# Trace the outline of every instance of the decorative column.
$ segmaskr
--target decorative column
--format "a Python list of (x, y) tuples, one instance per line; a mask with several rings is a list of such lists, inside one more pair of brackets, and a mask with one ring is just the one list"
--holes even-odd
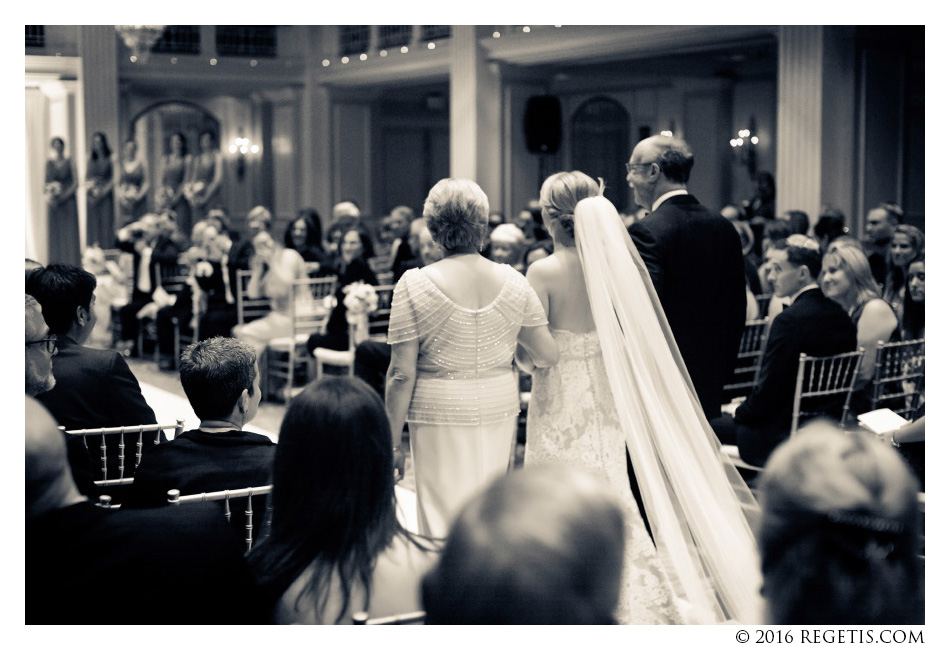
[(793, 209), (805, 210), (814, 224), (823, 203), (830, 203), (843, 210), (853, 228), (855, 207), (854, 64), (853, 32), (850, 28), (819, 26), (784, 26), (779, 28), (778, 79), (778, 106), (776, 159), (777, 212)]
[(453, 26), (452, 55), (450, 66), (450, 172), (453, 177), (468, 178), (476, 181), (486, 193), (492, 206), (501, 206), (503, 198), (502, 167), (502, 110), (501, 77), (498, 65), (487, 61), (477, 38), (477, 26)]

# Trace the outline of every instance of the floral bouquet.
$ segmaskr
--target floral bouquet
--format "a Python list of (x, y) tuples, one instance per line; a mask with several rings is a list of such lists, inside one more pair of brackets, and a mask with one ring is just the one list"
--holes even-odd
[(128, 183), (124, 183), (119, 185), (118, 191), (120, 202), (126, 205), (129, 205), (135, 202), (138, 193), (137, 188), (133, 185)]
[(373, 286), (360, 281), (350, 284), (343, 288), (344, 296), (343, 302), (346, 309), (346, 318), (348, 323), (355, 326), (353, 345), (358, 344), (369, 337), (369, 329), (368, 314), (378, 309), (378, 297)]
[(61, 183), (54, 181), (46, 183), (44, 189), (44, 193), (49, 203), (53, 203), (58, 198), (62, 192), (62, 187)]
[(90, 179), (85, 182), (85, 186), (87, 193), (91, 198), (96, 199), (99, 197), (99, 183), (94, 179)]
[(370, 285), (361, 281), (350, 284), (342, 289), (345, 295), (343, 302), (346, 309), (346, 315), (348, 323), (353, 324), (359, 323), (364, 317), (378, 308), (378, 297), (374, 288)]
[(199, 200), (206, 187), (206, 183), (199, 181), (186, 184), (183, 190), (186, 197), (192, 202)]
[(171, 186), (166, 185), (161, 187), (159, 194), (158, 201), (160, 208), (167, 208), (171, 206), (175, 191)]

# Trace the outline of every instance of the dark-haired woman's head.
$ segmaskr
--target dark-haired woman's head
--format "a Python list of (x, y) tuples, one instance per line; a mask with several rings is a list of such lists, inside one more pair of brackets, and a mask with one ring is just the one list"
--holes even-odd
[(180, 132), (174, 132), (168, 136), (168, 149), (167, 153), (182, 156), (187, 155), (188, 151), (188, 145), (187, 140), (184, 134)]
[(763, 593), (769, 606), (769, 623), (801, 625), (882, 624), (922, 624), (921, 573), (918, 561), (919, 546), (918, 483), (896, 450), (863, 432), (844, 433), (832, 423), (815, 423), (779, 447), (770, 458), (758, 483), (763, 514), (759, 538), (763, 579)]
[(199, 146), (202, 151), (211, 151), (216, 145), (217, 141), (217, 137), (214, 131), (210, 130), (204, 130), (199, 135)]
[(106, 134), (102, 131), (93, 133), (92, 142), (92, 148), (91, 155), (93, 160), (97, 160), (101, 157), (104, 158), (108, 158), (112, 153)]
[(54, 152), (61, 155), (65, 148), (65, 143), (63, 138), (57, 136), (52, 138), (50, 142), (50, 145)]
[(925, 264), (924, 255), (922, 254), (908, 265), (904, 295), (904, 304), (902, 328), (905, 339), (916, 339), (924, 337), (925, 327)]
[(356, 579), (368, 579), (375, 557), (388, 546), (399, 527), (396, 518), (394, 488), (392, 439), (384, 405), (377, 392), (362, 380), (346, 377), (330, 377), (310, 385), (291, 402), (281, 425), (273, 472), (273, 510), (271, 535), (254, 549), (254, 559), (265, 581), (274, 581), (280, 592), (307, 567), (316, 561), (315, 577), (310, 589), (317, 594), (328, 587), (330, 575), (338, 572), (348, 599), (349, 587)]
[(296, 218), (289, 223), (284, 235), (284, 242), (286, 247), (295, 249), (299, 252), (309, 248), (320, 248), (322, 240), (322, 227), (319, 214), (315, 209), (306, 208), (298, 211)]

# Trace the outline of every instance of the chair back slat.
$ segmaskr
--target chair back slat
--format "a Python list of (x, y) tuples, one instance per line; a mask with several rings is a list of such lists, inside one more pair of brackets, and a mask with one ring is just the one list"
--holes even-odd
[[(189, 503), (223, 501), (225, 517), (229, 523), (231, 519), (231, 498), (246, 498), (245, 513), (245, 543), (247, 552), (251, 551), (254, 541), (253, 510), (253, 496), (268, 495), (272, 493), (272, 485), (265, 485), (240, 489), (195, 494), (182, 496), (180, 490), (174, 489), (168, 491), (167, 495), (169, 504), (178, 506)], [(269, 516), (273, 510), (268, 500), (265, 515)], [(265, 519), (264, 527), (265, 533), (269, 526), (269, 520)]]
[(761, 359), (767, 334), (768, 318), (747, 321), (743, 330), (735, 368), (733, 372), (732, 381), (723, 387), (723, 396), (725, 401), (738, 397), (747, 397), (757, 382)]
[[(144, 434), (149, 433), (155, 433), (154, 444), (160, 444), (162, 431), (173, 429), (175, 438), (182, 433), (184, 428), (184, 419), (179, 419), (173, 424), (153, 424), (90, 429), (68, 430), (63, 427), (59, 428), (70, 436), (77, 436), (82, 438), (87, 449), (85, 442), (88, 438), (98, 436), (101, 468), (101, 476), (98, 480), (94, 480), (94, 484), (100, 487), (119, 485), (126, 485), (132, 483), (134, 471), (140, 464), (144, 450)], [(117, 437), (118, 443), (116, 448), (118, 456), (115, 467), (119, 478), (109, 478), (109, 453), (107, 440), (112, 437)], [(126, 464), (126, 445), (125, 436), (132, 434), (137, 435), (134, 467), (128, 468)]]
[(248, 270), (237, 270), (237, 281), (238, 287), (237, 296), (238, 324), (243, 325), (266, 315), (271, 310), (269, 297), (261, 297), (253, 298), (249, 296), (248, 288), (252, 272)]
[(418, 611), (375, 618), (370, 618), (368, 613), (363, 611), (353, 613), (351, 618), (354, 625), (408, 625), (425, 624), (426, 611)]
[(872, 379), (872, 410), (887, 407), (907, 419), (912, 419), (919, 406), (924, 378), (925, 358), (924, 338), (915, 340), (892, 343), (878, 342), (875, 360), (875, 373)]
[[(811, 416), (836, 414), (840, 411), (839, 421), (843, 425), (848, 415), (851, 396), (860, 368), (863, 351), (860, 347), (857, 351), (823, 357), (812, 357), (804, 354), (800, 354), (793, 406), (791, 433), (796, 433), (803, 419)], [(816, 405), (808, 410), (802, 406), (807, 403)]]

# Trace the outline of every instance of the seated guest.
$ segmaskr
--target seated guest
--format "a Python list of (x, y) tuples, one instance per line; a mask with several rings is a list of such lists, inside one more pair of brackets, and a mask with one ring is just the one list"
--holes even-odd
[(883, 286), (886, 280), (887, 270), (886, 265), (889, 246), (896, 227), (903, 222), (903, 211), (898, 205), (883, 203), (868, 211), (866, 218), (866, 237), (863, 243), (865, 252), (868, 258), (873, 275), (877, 283)]
[[(355, 376), (367, 382), (384, 398), (385, 379), (391, 360), (391, 346), (386, 342), (369, 339), (359, 343), (356, 347), (354, 357), (354, 372)], [(443, 252), (440, 246), (433, 240), (430, 232), (426, 226), (424, 219), (420, 218), (412, 223), (421, 223), (417, 236), (421, 267), (443, 259)]]
[(361, 282), (372, 285), (377, 285), (377, 279), (369, 265), (366, 252), (372, 245), (367, 233), (359, 227), (351, 227), (343, 233), (340, 248), (340, 254), (337, 271), (336, 305), (331, 312), (324, 332), (311, 335), (307, 342), (307, 348), (311, 355), (316, 348), (325, 348), (335, 350), (346, 350), (349, 346), (349, 326), (346, 319), (345, 294), (344, 289), (352, 283)]
[(397, 283), (402, 276), (408, 269), (419, 268), (424, 265), (421, 259), (420, 247), (420, 243), (419, 239), (421, 231), (425, 229), (425, 220), (421, 217), (416, 217), (409, 224), (408, 245), (412, 255), (411, 257), (402, 260), (394, 271), (393, 284)]
[(901, 224), (895, 228), (890, 245), (886, 262), (886, 273), (883, 291), (883, 297), (894, 309), (900, 319), (903, 315), (904, 295), (908, 267), (924, 250), (924, 234), (917, 228), (911, 225)]
[(250, 263), (251, 274), (247, 286), (247, 295), (251, 298), (268, 297), (270, 301), (271, 310), (263, 317), (243, 325), (236, 325), (232, 331), (233, 336), (250, 344), (256, 349), (259, 361), (263, 358), (263, 353), (271, 339), (288, 336), (292, 334), (291, 304), (294, 299), (294, 282), (308, 278), (303, 258), (295, 250), (286, 248), (272, 237), (269, 232), (261, 231), (253, 239), (255, 254)]
[(925, 304), (925, 262), (922, 252), (915, 260), (908, 265), (904, 295), (904, 302), (903, 319), (901, 324), (902, 336), (903, 340), (910, 340), (924, 338), (925, 334), (924, 324)]
[(304, 208), (298, 211), (296, 219), (289, 222), (284, 234), (284, 244), (286, 248), (296, 250), (307, 263), (319, 265), (320, 270), (329, 263), (329, 258), (323, 249), (322, 242), (322, 227), (319, 213), (314, 208)]
[[(236, 339), (217, 337), (189, 345), (182, 353), (180, 364), (181, 384), (195, 413), (200, 420), (199, 428), (183, 433), (171, 441), (158, 446), (145, 456), (137, 470), (127, 505), (131, 507), (152, 507), (167, 503), (167, 490), (180, 489), (181, 495), (269, 485), (275, 445), (267, 436), (242, 430), (257, 414), (261, 397), (259, 372), (253, 347)], [(243, 531), (244, 519), (236, 516), (231, 522)], [(265, 511), (263, 498), (260, 508), (254, 506), (260, 515)]]
[(505, 223), (498, 226), (491, 232), (489, 237), (491, 244), (491, 260), (498, 263), (508, 264), (523, 274), (526, 270), (523, 261), (527, 243), (524, 232), (514, 224)]
[(348, 624), (353, 612), (366, 611), (372, 618), (420, 610), (419, 583), (434, 559), (432, 543), (406, 531), (398, 521), (394, 493), (394, 459), (388, 422), (382, 400), (363, 382), (353, 378), (331, 377), (310, 385), (291, 402), (280, 428), (280, 440), (274, 460), (274, 480), (271, 534), (255, 546), (249, 557), (261, 584), (274, 599), (273, 621), (282, 624)]
[(575, 624), (585, 625), (615, 623), (625, 539), (623, 514), (608, 486), (592, 475), (571, 467), (537, 466), (500, 477), (466, 504), (453, 524), (437, 566), (424, 578), (422, 596), (428, 624), (521, 624), (528, 625)]
[(771, 457), (759, 481), (759, 498), (763, 508), (759, 540), (763, 581), (762, 592), (767, 602), (767, 623), (774, 625), (922, 625), (924, 621), (923, 567), (918, 556), (921, 546), (916, 481), (896, 451), (865, 433), (844, 433), (832, 424), (814, 424), (779, 447)]
[(547, 238), (536, 242), (528, 247), (525, 253), (523, 265), (525, 269), (534, 262), (549, 256), (553, 254), (554, 246), (553, 239)]
[(797, 234), (806, 235), (810, 226), (810, 222), (807, 213), (801, 210), (789, 210), (780, 215), (779, 219), (786, 222), (792, 234)]
[[(142, 395), (139, 384), (122, 355), (113, 350), (91, 348), (84, 345), (95, 326), (95, 276), (75, 266), (60, 264), (52, 264), (34, 272), (27, 283), (27, 293), (35, 297), (41, 306), (50, 334), (55, 335), (58, 352), (53, 359), (53, 372), (56, 379), (55, 386), (37, 397), (60, 424), (70, 430), (77, 429), (126, 426), (156, 423), (155, 414)], [(107, 441), (110, 478), (116, 478), (118, 465), (118, 439)], [(135, 467), (135, 445), (126, 447), (126, 467)], [(154, 439), (146, 437), (144, 450), (147, 454)], [(99, 457), (99, 448), (91, 449), (94, 459)]]
[(875, 372), (876, 346), (879, 341), (887, 343), (901, 340), (898, 320), (888, 303), (880, 298), (880, 290), (874, 279), (867, 258), (859, 247), (845, 246), (835, 242), (824, 256), (820, 281), (821, 289), (825, 296), (835, 301), (849, 314), (857, 329), (857, 345), (865, 350), (864, 356), (849, 407), (855, 413), (863, 413), (869, 410), (873, 395), (871, 381)]
[(178, 257), (186, 249), (187, 241), (177, 230), (167, 213), (163, 215), (147, 214), (137, 221), (119, 230), (117, 234), (117, 248), (133, 254), (133, 293), (130, 302), (119, 309), (118, 315), (121, 327), (121, 339), (120, 348), (127, 356), (136, 353), (133, 341), (138, 337), (139, 323), (139, 312), (153, 301), (155, 293), (161, 286), (161, 268), (177, 268)]
[[(754, 465), (762, 465), (776, 446), (789, 436), (799, 360), (799, 355), (826, 356), (852, 351), (856, 348), (856, 327), (841, 306), (823, 295), (816, 282), (821, 269), (821, 256), (815, 241), (797, 234), (788, 238), (788, 246), (774, 258), (769, 274), (776, 297), (790, 297), (790, 306), (776, 316), (771, 325), (763, 354), (757, 383), (746, 400), (736, 408), (734, 417), (726, 414), (709, 422), (724, 444), (736, 444), (743, 460)], [(840, 405), (828, 404), (829, 410)]]
[(848, 229), (845, 224), (846, 220), (843, 212), (839, 209), (830, 205), (825, 205), (822, 209), (821, 213), (813, 228), (814, 237), (818, 240), (822, 254), (826, 252), (831, 244), (833, 242), (840, 237), (848, 234)]
[(255, 253), (253, 241), (257, 234), (263, 231), (270, 232), (273, 222), (272, 214), (266, 207), (258, 205), (251, 209), (246, 215), (247, 229), (247, 237), (240, 242), (236, 242), (229, 255), (229, 265), (236, 270), (249, 270), (251, 260)]
[[(165, 370), (176, 370), (178, 360), (174, 358), (175, 334), (173, 319), (177, 319), (180, 332), (193, 332), (197, 324), (199, 340), (221, 335), (228, 335), (236, 322), (236, 299), (231, 286), (227, 266), (227, 257), (233, 243), (228, 235), (221, 232), (219, 222), (209, 219), (196, 222), (192, 234), (193, 246), (182, 255), (182, 260), (188, 265), (188, 279), (172, 304), (157, 310), (156, 325), (159, 350), (159, 368)], [(230, 328), (221, 333), (221, 326), (228, 323)]]
[[(26, 294), (25, 299), (25, 395), (33, 397), (50, 390), (55, 386), (52, 358), (57, 353), (56, 336), (50, 333), (49, 329), (43, 318), (40, 305), (33, 296)], [(94, 484), (97, 474), (97, 467), (87, 451), (85, 443), (81, 438), (65, 435), (71, 472), (82, 493), (90, 495), (97, 494)]]
[(414, 211), (407, 206), (397, 206), (391, 210), (389, 217), (389, 228), (392, 238), (389, 254), (391, 261), (391, 268), (394, 275), (403, 272), (402, 266), (413, 259), (417, 255), (412, 249), (410, 238), (410, 224), (415, 218)]
[(229, 534), (223, 515), (206, 503), (144, 511), (104, 509), (91, 504), (79, 493), (67, 463), (65, 444), (53, 418), (39, 403), (27, 396), (25, 414), (25, 495), (26, 499), (25, 556), (25, 620), (27, 624), (251, 624), (264, 622), (262, 601), (242, 555), (241, 543)]

